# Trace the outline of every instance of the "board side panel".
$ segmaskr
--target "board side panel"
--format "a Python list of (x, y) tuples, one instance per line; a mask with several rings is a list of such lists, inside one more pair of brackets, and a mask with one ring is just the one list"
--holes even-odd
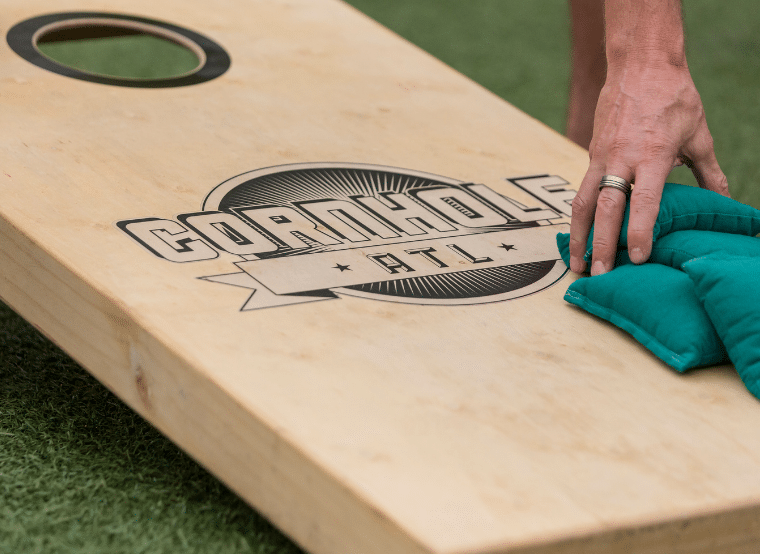
[(127, 404), (205, 467), (303, 547), (316, 554), (332, 554), (336, 552), (422, 554), (430, 551), (419, 545), (392, 521), (307, 458), (277, 429), (273, 429), (244, 408), (189, 361), (174, 353), (157, 337), (140, 326), (126, 308), (97, 291), (24, 236), (8, 221), (0, 219), (0, 299), (70, 355)]
[(742, 507), (738, 506), (733, 510), (701, 516), (657, 522), (637, 527), (616, 529), (594, 534), (555, 541), (548, 541), (542, 545), (535, 545), (518, 548), (511, 547), (501, 548), (497, 547), (487, 551), (479, 550), (476, 554), (755, 554), (760, 544), (760, 505)]

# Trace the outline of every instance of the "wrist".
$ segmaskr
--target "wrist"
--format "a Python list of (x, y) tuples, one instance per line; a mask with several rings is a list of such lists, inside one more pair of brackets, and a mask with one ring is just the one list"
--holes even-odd
[(605, 51), (609, 68), (644, 69), (686, 68), (685, 40), (680, 0), (605, 0)]
[(651, 70), (688, 69), (684, 44), (649, 44), (644, 43), (634, 44), (627, 42), (612, 43), (608, 42), (606, 49), (608, 72), (614, 72), (624, 69), (632, 69)]

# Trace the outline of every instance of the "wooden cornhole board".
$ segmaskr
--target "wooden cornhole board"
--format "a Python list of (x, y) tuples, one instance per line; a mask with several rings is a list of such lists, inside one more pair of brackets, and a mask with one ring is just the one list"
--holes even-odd
[[(66, 77), (31, 64), (5, 45), (0, 50), (2, 165), (0, 175), (0, 297), (54, 340), (115, 393), (303, 546), (313, 553), (745, 553), (760, 543), (760, 408), (729, 366), (676, 375), (623, 333), (565, 304), (561, 298), (572, 277), (564, 274), (553, 245), (555, 232), (567, 229), (568, 202), (585, 169), (587, 154), (570, 142), (340, 2), (332, 0), (231, 0), (226, 2), (81, 0), (75, 10), (125, 13), (167, 21), (210, 37), (228, 52), (233, 63), (225, 74), (197, 85), (169, 88), (129, 88)], [(16, 0), (3, 3), (3, 37), (15, 23), (61, 10), (52, 0)]]

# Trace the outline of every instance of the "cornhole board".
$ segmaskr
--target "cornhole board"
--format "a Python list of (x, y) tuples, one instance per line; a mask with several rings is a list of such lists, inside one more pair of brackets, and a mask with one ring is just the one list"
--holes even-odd
[(572, 278), (558, 260), (553, 235), (567, 229), (569, 202), (588, 162), (585, 151), (349, 7), (335, 0), (230, 0), (221, 4), (194, 0), (81, 0), (69, 11), (134, 15), (129, 24), (149, 25), (138, 17), (177, 24), (204, 59), (204, 73), (145, 89), (59, 71), (23, 46), (39, 17), (62, 11), (53, 0), (7, 0), (3, 6), (2, 32), (16, 46), (0, 48), (2, 166), (0, 181), (0, 296), (119, 396), (307, 550), (314, 553), (753, 553), (760, 540), (760, 408), (729, 366), (677, 375), (619, 330), (564, 304), (562, 297)]

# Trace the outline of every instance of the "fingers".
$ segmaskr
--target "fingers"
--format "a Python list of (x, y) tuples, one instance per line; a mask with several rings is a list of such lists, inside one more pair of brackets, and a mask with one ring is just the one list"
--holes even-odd
[[(623, 191), (609, 187), (605, 187), (599, 193), (595, 215), (592, 268), (590, 272), (592, 276), (603, 274), (613, 269), (621, 227), (627, 200), (627, 196)], [(629, 182), (631, 177), (624, 177)], [(611, 173), (616, 176), (620, 173)]]
[[(594, 217), (593, 256), (590, 274), (593, 276), (605, 273), (613, 269), (627, 198), (625, 192), (609, 187), (599, 190)], [(633, 170), (620, 163), (607, 164), (605, 174), (619, 176), (629, 182), (633, 181), (634, 175)], [(595, 186), (598, 190), (602, 175), (596, 181)]]
[(691, 160), (690, 167), (700, 187), (717, 192), (724, 196), (730, 197), (727, 179), (719, 165), (714, 151), (713, 140), (704, 119), (697, 132), (684, 150)]
[[(573, 217), (571, 221), (571, 269), (578, 274), (586, 270), (586, 264), (583, 260), (590, 228), (594, 224), (593, 253), (590, 275), (603, 274), (613, 269), (627, 199), (621, 191), (606, 187), (598, 192), (598, 186), (603, 173), (620, 176), (629, 181), (633, 180), (633, 172), (620, 167), (604, 169), (589, 169), (573, 205)], [(647, 261), (651, 253), (654, 226), (657, 219), (664, 184), (673, 165), (673, 158), (663, 158), (638, 167), (635, 172), (636, 184), (632, 192), (627, 233), (629, 257), (634, 264), (641, 264)], [(703, 133), (690, 152), (697, 152), (689, 163), (701, 187), (729, 196), (726, 178), (719, 166), (712, 147), (712, 140), (705, 125)]]
[(638, 264), (646, 262), (651, 253), (653, 238), (653, 229), (659, 213), (660, 202), (665, 181), (671, 168), (672, 164), (666, 161), (660, 164), (638, 167), (636, 175), (636, 184), (631, 195), (629, 220), (627, 233), (629, 257), (633, 263)]
[(607, 187), (599, 191), (599, 185), (603, 175), (607, 173), (619, 176), (630, 182), (633, 178), (633, 171), (619, 167), (611, 170), (592, 164), (582, 182), (579, 191), (574, 200), (571, 224), (570, 252), (571, 258), (570, 269), (576, 273), (581, 273), (587, 269), (584, 257), (591, 228), (594, 224), (593, 255), (590, 273), (595, 276), (613, 269), (627, 198), (622, 191)]
[(588, 238), (594, 219), (598, 194), (598, 186), (603, 174), (603, 169), (597, 165), (591, 164), (572, 203), (572, 211), (569, 250), (570, 248), (570, 269), (574, 272), (579, 274), (584, 272), (586, 268), (586, 262), (584, 258), (586, 251)]

